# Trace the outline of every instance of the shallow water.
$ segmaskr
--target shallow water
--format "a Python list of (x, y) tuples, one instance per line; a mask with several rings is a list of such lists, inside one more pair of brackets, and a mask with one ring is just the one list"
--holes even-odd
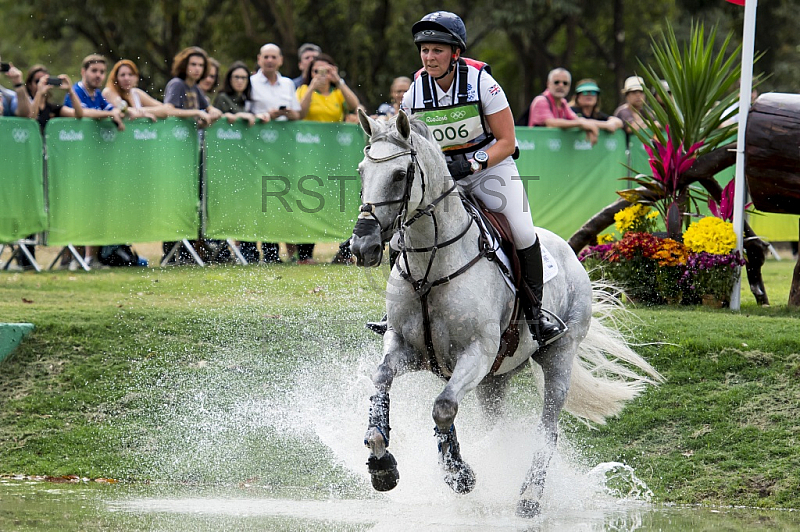
[[(0, 530), (151, 530), (155, 531), (284, 530), (476, 531), (497, 530), (585, 531), (616, 530), (800, 530), (799, 512), (669, 507), (650, 504), (651, 492), (630, 467), (618, 463), (588, 464), (579, 442), (570, 442), (565, 430), (549, 468), (540, 517), (528, 521), (514, 515), (518, 491), (532, 458), (543, 442), (536, 430), (540, 403), (529, 379), (517, 379), (509, 391), (509, 413), (491, 424), (483, 417), (473, 395), (460, 403), (457, 425), (463, 455), (477, 474), (477, 485), (472, 494), (457, 496), (441, 481), (430, 407), (443, 386), (432, 374), (416, 373), (396, 379), (391, 398), (391, 449), (398, 461), (400, 482), (395, 490), (384, 494), (373, 492), (365, 464), (368, 452), (362, 444), (373, 387), (369, 377), (377, 361), (377, 341), (368, 337), (336, 333), (330, 319), (320, 320), (311, 311), (296, 323), (267, 316), (260, 334), (271, 341), (280, 337), (295, 357), (275, 357), (276, 366), (263, 363), (273, 352), (217, 316), (212, 308), (201, 319), (208, 324), (208, 338), (216, 347), (213, 359), (199, 360), (178, 352), (168, 354), (177, 362), (164, 368), (146, 358), (127, 381), (109, 384), (129, 390), (118, 414), (105, 421), (121, 435), (116, 445), (134, 458), (124, 469), (107, 472), (107, 477), (153, 479), (153, 483), (77, 484), (0, 480)], [(347, 322), (339, 330), (357, 330)], [(365, 316), (353, 318), (360, 326)]]
[(477, 503), (469, 497), (450, 496), (450, 500), (410, 501), (397, 500), (390, 495), (364, 499), (309, 498), (308, 493), (276, 493), (259, 486), (203, 487), (164, 485), (139, 485), (53, 484), (46, 482), (0, 481), (0, 531), (74, 530), (235, 531), (265, 530), (374, 531), (523, 531), (588, 531), (727, 530), (800, 530), (800, 512), (724, 508), (669, 507), (628, 500), (598, 500), (572, 508), (549, 508), (537, 519), (524, 519), (514, 516), (513, 506)]

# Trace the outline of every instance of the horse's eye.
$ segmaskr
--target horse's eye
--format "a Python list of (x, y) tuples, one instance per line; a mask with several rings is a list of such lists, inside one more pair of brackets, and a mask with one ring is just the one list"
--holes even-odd
[(393, 181), (397, 182), (400, 181), (404, 180), (406, 177), (406, 171), (404, 170), (399, 170), (394, 173), (393, 177)]

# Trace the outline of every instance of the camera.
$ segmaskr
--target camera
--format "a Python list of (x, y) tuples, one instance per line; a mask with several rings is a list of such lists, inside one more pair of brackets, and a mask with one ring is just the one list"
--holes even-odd
[(47, 80), (47, 84), (51, 86), (57, 87), (61, 86), (62, 82), (62, 80), (58, 77), (49, 76)]
[(286, 110), (287, 108), (287, 106), (285, 105), (283, 105), (279, 107), (279, 110)]
[(9, 71), (11, 67), (10, 63), (4, 62), (0, 62), (0, 73), (5, 73)]

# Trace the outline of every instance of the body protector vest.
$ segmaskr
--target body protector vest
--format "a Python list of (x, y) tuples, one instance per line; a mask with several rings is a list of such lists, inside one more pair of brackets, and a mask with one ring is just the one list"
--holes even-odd
[(491, 74), (490, 67), (484, 63), (466, 58), (460, 58), (455, 68), (456, 74), (451, 89), (454, 93), (451, 98), (452, 105), (439, 106), (436, 96), (437, 92), (436, 82), (422, 69), (416, 74), (412, 95), (412, 113), (426, 124), (445, 155), (450, 156), (473, 152), (482, 148), (494, 140), (494, 136), (487, 129), (480, 96), (481, 73), (484, 69)]

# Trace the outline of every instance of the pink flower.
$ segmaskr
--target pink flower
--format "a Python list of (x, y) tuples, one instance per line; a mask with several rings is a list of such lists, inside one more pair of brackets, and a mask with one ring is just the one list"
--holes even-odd
[(688, 150), (684, 150), (682, 141), (676, 148), (670, 135), (669, 126), (666, 127), (667, 142), (666, 147), (656, 140), (652, 140), (652, 146), (644, 146), (649, 156), (649, 161), (653, 174), (654, 179), (663, 185), (668, 194), (672, 195), (676, 193), (678, 186), (678, 181), (681, 174), (688, 170), (696, 159), (694, 152), (703, 145), (702, 141), (691, 146)]
[[(713, 216), (730, 222), (733, 218), (735, 187), (735, 179), (731, 179), (722, 192), (720, 203), (719, 206), (713, 198), (709, 198), (708, 205), (709, 209)], [(745, 205), (745, 209), (752, 205), (752, 202)]]

